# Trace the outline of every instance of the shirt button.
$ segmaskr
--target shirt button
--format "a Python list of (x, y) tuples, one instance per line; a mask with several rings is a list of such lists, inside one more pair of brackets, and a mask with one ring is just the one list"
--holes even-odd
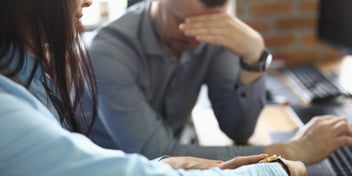
[(240, 96), (243, 98), (247, 97), (246, 96), (246, 93), (242, 92), (241, 94), (240, 92)]

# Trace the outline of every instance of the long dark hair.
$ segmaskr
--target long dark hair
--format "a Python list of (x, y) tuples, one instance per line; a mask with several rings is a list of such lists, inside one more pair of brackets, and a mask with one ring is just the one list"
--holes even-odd
[[(19, 59), (14, 70), (7, 72), (6, 76), (10, 77), (15, 76), (22, 68), (24, 64), (26, 52), (31, 51), (36, 57), (36, 65), (41, 67), (43, 78), (42, 83), (60, 118), (61, 123), (67, 128), (72, 131), (88, 134), (93, 123), (97, 113), (96, 86), (95, 78), (87, 51), (80, 41), (80, 34), (82, 30), (82, 26), (76, 16), (77, 1), (73, 0), (0, 0), (0, 62), (7, 53), (19, 53)], [(28, 88), (33, 78), (33, 74), (23, 85)], [(4, 70), (11, 62), (4, 62), (0, 68)], [(84, 109), (86, 102), (90, 102), (91, 108)], [(36, 72), (36, 67), (33, 67), (32, 73)], [(54, 87), (49, 83), (54, 82)], [(89, 114), (90, 118), (85, 117)]]

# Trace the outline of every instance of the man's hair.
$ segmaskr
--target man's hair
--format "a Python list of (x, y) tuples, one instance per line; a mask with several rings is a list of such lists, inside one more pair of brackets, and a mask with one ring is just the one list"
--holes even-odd
[(224, 5), (228, 0), (199, 0), (207, 7), (216, 7)]

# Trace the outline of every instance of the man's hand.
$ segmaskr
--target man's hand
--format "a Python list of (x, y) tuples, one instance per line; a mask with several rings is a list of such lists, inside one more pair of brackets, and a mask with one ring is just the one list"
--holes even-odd
[(296, 152), (294, 154), (297, 158), (293, 159), (298, 159), (304, 161), (306, 165), (313, 164), (318, 162), (326, 158), (330, 155), (336, 150), (344, 146), (352, 146), (352, 129), (350, 124), (347, 119), (330, 115), (315, 117), (297, 132), (295, 136), (291, 140), (293, 148)]
[(179, 28), (183, 31), (185, 35), (191, 37), (195, 37), (199, 41), (223, 46), (231, 51), (236, 54), (240, 55), (242, 59), (249, 64), (257, 62), (260, 57), (261, 52), (264, 50), (264, 43), (263, 39), (259, 33), (244, 23), (239, 19), (227, 13), (216, 13), (212, 14), (209, 14), (191, 17), (186, 19), (185, 23), (181, 24)]
[[(184, 23), (179, 26), (180, 30), (183, 31), (186, 36), (193, 37), (198, 41), (222, 46), (226, 48), (233, 53), (240, 56), (243, 61), (248, 64), (253, 64), (258, 62), (261, 54), (265, 47), (263, 39), (261, 35), (256, 31), (247, 25), (239, 19), (227, 13), (214, 13), (212, 14), (208, 14), (191, 17), (187, 18)], [(240, 77), (241, 81), (245, 84), (250, 84), (257, 80), (257, 79), (261, 77), (262, 73), (253, 72), (249, 72), (241, 68)]]
[(276, 144), (270, 145), (266, 147), (265, 152), (271, 154), (279, 154), (288, 159), (293, 160), (299, 160), (303, 162), (307, 165), (314, 164), (321, 161), (331, 155), (335, 151), (340, 148), (344, 146), (352, 146), (352, 129), (350, 124), (346, 118), (338, 117), (330, 115), (324, 116), (318, 116), (309, 121), (305, 126), (301, 128), (291, 140), (285, 143), (280, 144)]
[(200, 158), (192, 157), (171, 157), (163, 159), (160, 162), (168, 164), (172, 167), (176, 169), (183, 169), (187, 170), (192, 169), (207, 169), (215, 167), (218, 167), (222, 169), (234, 169), (244, 165), (252, 164), (257, 163), (261, 160), (268, 156), (267, 154), (262, 154), (260, 155), (245, 156), (237, 157), (227, 161), (216, 160), (212, 160)]

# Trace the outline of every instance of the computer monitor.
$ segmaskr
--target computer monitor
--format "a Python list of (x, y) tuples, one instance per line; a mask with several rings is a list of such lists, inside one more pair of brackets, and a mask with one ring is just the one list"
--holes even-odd
[(331, 45), (335, 47), (346, 54), (352, 54), (352, 0), (320, 0), (319, 12), (318, 25), (318, 37), (322, 40)]

